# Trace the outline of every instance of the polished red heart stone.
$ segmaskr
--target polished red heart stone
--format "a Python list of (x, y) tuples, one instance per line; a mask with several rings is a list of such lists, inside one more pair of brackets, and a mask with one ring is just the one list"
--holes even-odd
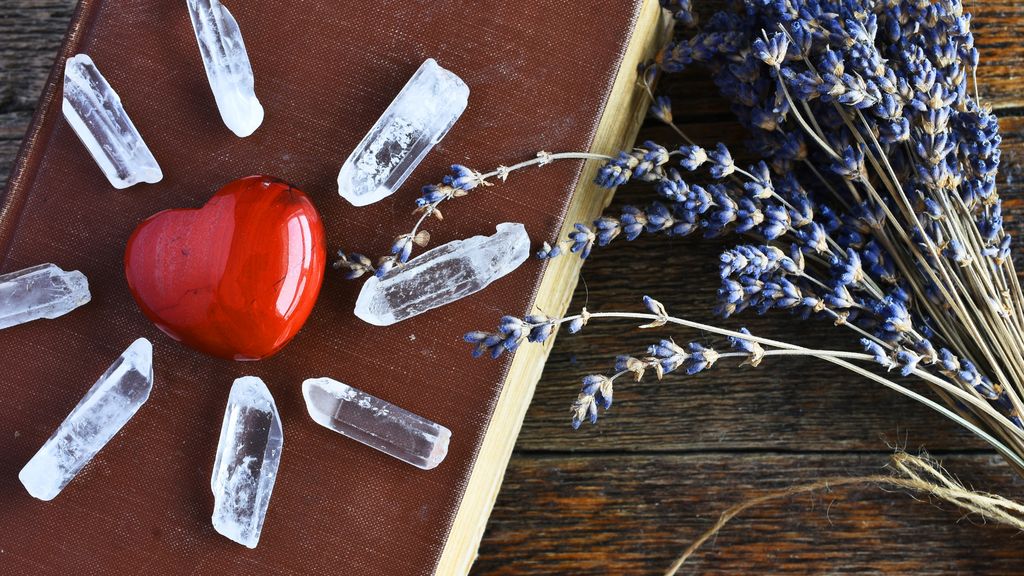
[(252, 176), (233, 181), (217, 192), (201, 209), (177, 209), (160, 212), (141, 223), (130, 237), (125, 254), (125, 271), (131, 292), (142, 312), (164, 333), (187, 346), (211, 356), (236, 360), (258, 360), (276, 353), (297, 333), (311, 312), (322, 283), (326, 259), (323, 224), (309, 197), (288, 183), (269, 176)]

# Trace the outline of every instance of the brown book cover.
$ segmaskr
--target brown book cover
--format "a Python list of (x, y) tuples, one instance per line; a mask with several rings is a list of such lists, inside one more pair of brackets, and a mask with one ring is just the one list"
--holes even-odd
[[(305, 2), (281, 0), (227, 4), (242, 30), (267, 118), (253, 136), (239, 139), (223, 125), (210, 91), (184, 1), (81, 0), (0, 203), (0, 274), (47, 262), (88, 276), (93, 301), (59, 319), (35, 321), (0, 331), (0, 493), (4, 503), (0, 534), (0, 565), (5, 573), (425, 574), (463, 570), (472, 556), (536, 376), (538, 362), (516, 369), (511, 359), (474, 362), (461, 335), (473, 329), (491, 329), (497, 316), (530, 313), (545, 277), (567, 289), (535, 258), (474, 296), (388, 327), (374, 327), (354, 317), (352, 310), (362, 282), (328, 269), (317, 304), (304, 327), (279, 354), (258, 362), (233, 362), (207, 357), (175, 343), (149, 323), (133, 302), (122, 271), (125, 242), (140, 221), (163, 209), (201, 207), (224, 183), (251, 174), (271, 174), (295, 183), (311, 197), (324, 220), (328, 251), (387, 254), (392, 238), (410, 229), (421, 186), (439, 182), (454, 162), (485, 171), (548, 151), (613, 149), (634, 121), (611, 127), (602, 111), (636, 64), (625, 57), (638, 23), (657, 21), (657, 2), (600, 2), (577, 5), (551, 0), (480, 5), (469, 1), (432, 4)], [(467, 111), (395, 195), (373, 205), (356, 209), (337, 195), (336, 177), (343, 161), (426, 57), (459, 75), (471, 89)], [(280, 412), (285, 436), (280, 468), (259, 545), (252, 551), (217, 534), (211, 526), (210, 476), (230, 383), (240, 376), (258, 376), (269, 386)], [(17, 474), (109, 365), (139, 336), (153, 342), (155, 382), (150, 400), (52, 502), (30, 498)], [(425, 472), (322, 428), (309, 418), (299, 389), (304, 379), (325, 376), (345, 382), (452, 429), (449, 455), (438, 468)], [(114, 190), (60, 113), (64, 60), (86, 52), (109, 81), (163, 169), (163, 181)], [(444, 204), (444, 222), (430, 222), (431, 246), (475, 235), (490, 235), (501, 221), (523, 222), (535, 246), (558, 236), (578, 184), (588, 177), (579, 161), (517, 171), (507, 182)], [(506, 379), (526, 374), (525, 388), (510, 395)], [(483, 452), (492, 453), (485, 471), (477, 465)]]

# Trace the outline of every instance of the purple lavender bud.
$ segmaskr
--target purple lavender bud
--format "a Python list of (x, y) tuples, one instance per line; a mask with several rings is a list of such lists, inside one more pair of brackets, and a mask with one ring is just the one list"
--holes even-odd
[(864, 156), (859, 147), (847, 146), (843, 151), (841, 159), (835, 160), (830, 167), (832, 171), (849, 180), (858, 180), (863, 178), (866, 174), (864, 166)]
[[(1002, 391), (998, 396), (997, 403), (1001, 409), (1012, 412), (1014, 408), (1013, 403), (1006, 391)], [(988, 382), (987, 378), (982, 377), (984, 381)], [(991, 386), (991, 383), (988, 384)]]
[(510, 352), (515, 352), (521, 344), (523, 340), (517, 336), (510, 335), (502, 342), (502, 347)]
[(766, 42), (760, 38), (756, 39), (752, 46), (753, 52), (755, 56), (769, 66), (774, 67), (781, 66), (785, 59), (789, 46), (789, 42), (785, 34), (777, 32)]
[(665, 178), (655, 184), (655, 191), (659, 194), (674, 202), (684, 202), (687, 196), (688, 190), (686, 183), (682, 181), (678, 172), (673, 168), (669, 169)]
[(581, 223), (576, 223), (573, 227), (577, 230), (569, 234), (569, 238), (573, 243), (569, 250), (574, 253), (579, 253), (581, 259), (585, 259), (589, 254), (593, 245), (596, 236), (591, 230)]
[(974, 386), (975, 390), (980, 394), (989, 400), (1000, 401), (1000, 394), (996, 392), (990, 380), (983, 376), (980, 375)]
[(718, 289), (718, 300), (729, 303), (738, 303), (745, 297), (745, 293), (743, 287), (739, 282), (728, 278), (723, 280), (723, 284), (721, 288)]
[(554, 325), (550, 323), (545, 323), (531, 329), (528, 338), (530, 342), (543, 342), (552, 334)]
[(901, 301), (894, 299), (890, 297), (886, 297), (879, 301), (874, 310), (875, 315), (880, 318), (880, 325), (883, 330), (895, 332), (905, 332), (912, 329), (912, 322), (907, 309)]
[(538, 259), (544, 259), (549, 257), (552, 250), (551, 246), (545, 241), (541, 249), (535, 254)]
[(584, 324), (584, 320), (581, 318), (576, 318), (570, 322), (568, 329), (571, 334), (574, 334), (578, 332), (583, 328)]
[(724, 178), (735, 171), (735, 164), (728, 149), (723, 143), (719, 143), (715, 151), (707, 153), (708, 158), (713, 164), (710, 170), (713, 178), (718, 179)]
[[(745, 339), (739, 337), (729, 336), (728, 339), (732, 344), (732, 349), (741, 352), (750, 354), (755, 352), (755, 344), (753, 341)], [(748, 335), (752, 334), (745, 328), (740, 328), (738, 332)]]
[(581, 390), (582, 393), (589, 396), (595, 394), (603, 383), (608, 381), (608, 378), (599, 374), (592, 374), (584, 377), (582, 380), (583, 386)]
[(660, 315), (665, 315), (665, 310), (662, 304), (656, 300), (646, 295), (643, 298), (643, 302), (648, 309), (655, 314)]
[(620, 221), (616, 218), (602, 216), (593, 222), (595, 229), (597, 240), (599, 246), (605, 246), (621, 232), (622, 228)]
[(464, 190), (469, 190), (475, 188), (480, 182), (478, 176), (473, 170), (461, 165), (456, 164), (451, 166), (454, 175), (448, 175), (443, 178), (443, 182), (455, 188), (460, 188)]
[(916, 368), (921, 359), (920, 356), (912, 352), (905, 350), (901, 350), (896, 353), (897, 364), (901, 366), (901, 375), (906, 376), (911, 375)]
[(502, 344), (506, 340), (508, 336), (506, 334), (498, 333), (494, 333), (488, 335), (482, 343), (488, 348)]
[(429, 185), (422, 188), (423, 196), (416, 200), (417, 205), (421, 207), (441, 200), (448, 195), (440, 189), (438, 185)]
[(490, 333), (482, 331), (474, 331), (468, 333), (463, 336), (464, 341), (471, 343), (477, 343), (482, 341), (488, 337)]
[(646, 217), (641, 209), (628, 205), (624, 207), (621, 222), (628, 241), (632, 241), (642, 232), (647, 222)]
[(698, 146), (684, 146), (679, 149), (681, 155), (680, 166), (690, 171), (694, 170), (703, 164), (708, 160), (708, 153), (702, 148)]
[(648, 223), (644, 228), (650, 232), (655, 232), (673, 226), (674, 222), (669, 211), (665, 206), (658, 202), (654, 202), (651, 207), (644, 211)]
[(970, 263), (973, 259), (967, 252), (964, 246), (955, 238), (951, 238), (944, 249), (942, 251), (942, 255), (955, 261), (962, 266), (965, 266)]
[(884, 348), (879, 344), (867, 338), (862, 338), (861, 343), (866, 351), (874, 356), (874, 361), (887, 368), (891, 368), (894, 367), (895, 363), (889, 356)]
[(845, 71), (844, 65), (841, 52), (835, 51), (826, 46), (818, 66), (819, 71), (825, 74), (829, 74), (837, 76), (842, 76)]
[(395, 263), (395, 258), (392, 257), (383, 259), (379, 264), (375, 275), (377, 278), (381, 278), (394, 267)]
[(664, 122), (669, 124), (673, 122), (671, 103), (670, 99), (666, 96), (657, 96), (651, 105), (649, 110), (651, 115)]
[(507, 315), (502, 318), (498, 330), (501, 334), (514, 334), (521, 335), (522, 331), (526, 326), (523, 320), (514, 316)]

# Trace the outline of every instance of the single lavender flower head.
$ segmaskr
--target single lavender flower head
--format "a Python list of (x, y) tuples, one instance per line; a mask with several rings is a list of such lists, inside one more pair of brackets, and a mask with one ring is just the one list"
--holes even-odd
[(671, 124), (673, 120), (671, 102), (669, 98), (665, 96), (657, 96), (652, 103), (649, 109), (651, 115), (665, 123)]
[(461, 165), (456, 164), (451, 166), (453, 174), (444, 177), (442, 182), (452, 187), (468, 191), (480, 185), (489, 185), (484, 179), (481, 173)]

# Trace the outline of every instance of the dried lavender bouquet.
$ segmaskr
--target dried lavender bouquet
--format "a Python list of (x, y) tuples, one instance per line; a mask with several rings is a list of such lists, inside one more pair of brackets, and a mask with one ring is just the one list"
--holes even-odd
[[(597, 181), (610, 188), (634, 180), (653, 182), (660, 198), (645, 207), (627, 206), (619, 216), (603, 216), (590, 224), (578, 224), (568, 238), (542, 248), (539, 257), (555, 257), (569, 251), (585, 258), (593, 247), (623, 236), (630, 240), (643, 233), (724, 235), (738, 233), (740, 244), (722, 254), (718, 314), (726, 318), (752, 308), (762, 314), (779, 307), (801, 316), (828, 320), (852, 336), (850, 351), (815, 350), (671, 317), (655, 299), (645, 299), (651, 314), (587, 313), (556, 319), (538, 313), (522, 318), (505, 316), (496, 332), (477, 331), (465, 335), (477, 355), (515, 350), (523, 341), (542, 342), (563, 322), (574, 332), (599, 316), (644, 317), (649, 328), (674, 323), (724, 335), (733, 343), (731, 351), (717, 351), (694, 342), (681, 346), (669, 338), (650, 346), (645, 357), (619, 356), (614, 374), (587, 376), (572, 409), (574, 427), (611, 405), (615, 379), (654, 373), (659, 377), (681, 368), (691, 375), (729, 356), (757, 366), (768, 355), (807, 355), (830, 361), (923, 402), (965, 426), (995, 446), (1019, 472), (1024, 472), (1024, 427), (1021, 420), (1021, 378), (1024, 373), (1024, 309), (995, 185), (1000, 141), (996, 119), (979, 101), (973, 79), (978, 60), (969, 20), (958, 1), (732, 2), (689, 38), (669, 45), (656, 61), (641, 67), (641, 84), (650, 86), (657, 74), (677, 72), (694, 64), (707, 68), (743, 126), (752, 133), (748, 146), (765, 160), (742, 170), (724, 145), (702, 148), (673, 124), (669, 99), (658, 97), (650, 112), (676, 129), (687, 145), (670, 147), (650, 142), (606, 162)], [(462, 194), (489, 177), (459, 166), (452, 186)], [(689, 2), (662, 1), (683, 24), (697, 24)], [(945, 401), (946, 407), (910, 389), (926, 383)]]
[[(390, 254), (374, 262), (364, 255), (340, 253), (335, 268), (347, 267), (350, 279), (370, 272), (379, 276), (409, 260), (414, 248), (430, 242), (424, 224), (429, 217), (443, 218), (438, 205), (504, 179), (516, 170), (564, 159), (604, 160), (596, 183), (612, 188), (634, 180), (652, 183), (660, 198), (645, 207), (626, 206), (618, 217), (605, 215), (590, 224), (578, 223), (566, 239), (541, 247), (540, 259), (573, 253), (581, 257), (621, 236), (630, 241), (643, 233), (716, 237), (737, 233), (741, 243), (721, 255), (718, 315), (727, 318), (752, 308), (763, 314), (775, 309), (829, 321), (852, 336), (850, 351), (816, 350), (670, 316), (656, 299), (645, 297), (650, 314), (601, 312), (553, 318), (539, 312), (523, 318), (504, 316), (495, 332), (476, 331), (466, 334), (476, 356), (516, 350), (523, 342), (543, 342), (564, 322), (575, 333), (594, 317), (644, 318), (644, 329), (676, 324), (728, 337), (732, 350), (718, 351), (694, 341), (681, 347), (670, 338), (649, 346), (646, 357), (619, 356), (614, 375), (587, 375), (571, 410), (574, 427), (611, 406), (614, 381), (628, 374), (636, 380), (652, 372), (659, 378), (680, 368), (693, 375), (730, 356), (756, 367), (769, 356), (812, 356), (838, 365), (928, 405), (990, 442), (1024, 475), (1024, 424), (1021, 419), (1024, 367), (1024, 301), (1010, 255), (1011, 236), (1004, 231), (996, 182), (1001, 137), (995, 116), (979, 102), (973, 75), (979, 63), (968, 15), (957, 0), (852, 0), (845, 2), (734, 0), (690, 37), (667, 46), (655, 61), (640, 66), (640, 85), (648, 91), (659, 74), (678, 72), (691, 65), (705, 66), (751, 138), (747, 147), (765, 159), (747, 170), (737, 166), (727, 146), (701, 147), (673, 123), (670, 99), (658, 96), (649, 112), (672, 127), (687, 144), (673, 148), (650, 142), (615, 158), (585, 153), (539, 153), (537, 158), (484, 173), (458, 164), (440, 184), (425, 187), (416, 204), (421, 215), (411, 231), (395, 238)], [(660, 0), (681, 24), (694, 29), (698, 20), (688, 0)], [(910, 388), (925, 383), (945, 402), (945, 407)]]

